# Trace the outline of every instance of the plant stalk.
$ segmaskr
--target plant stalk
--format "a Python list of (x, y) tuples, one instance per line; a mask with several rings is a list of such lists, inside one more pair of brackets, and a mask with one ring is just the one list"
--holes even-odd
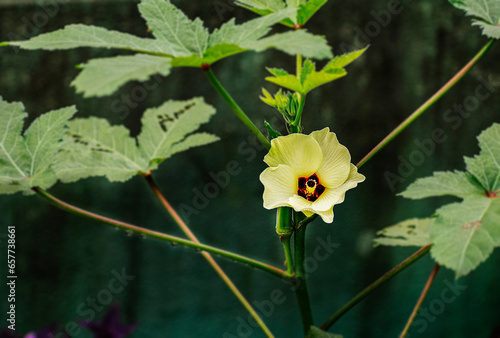
[[(310, 302), (307, 285), (306, 275), (304, 267), (305, 253), (305, 238), (307, 226), (303, 225), (300, 227), (296, 228), (294, 237), (295, 241), (294, 250), (295, 248), (295, 273), (296, 277), (293, 282), (302, 322), (304, 335), (307, 335), (310, 327), (314, 325), (313, 317)], [(296, 223), (299, 223), (304, 218), (302, 213), (299, 212), (295, 213), (296, 219)]]
[(400, 338), (405, 338), (408, 333), (409, 330), (415, 319), (417, 314), (425, 299), (436, 276), (440, 268), (440, 264), (435, 264), (432, 271), (431, 272), (424, 288), (405, 326), (400, 336)]
[(291, 236), (285, 236), (281, 239), (284, 250), (285, 256), (286, 261), (285, 262), (287, 269), (287, 274), (292, 275), (294, 271), (293, 272), (294, 265), (292, 252), (291, 247)]
[(288, 279), (292, 277), (283, 270), (253, 259), (208, 245), (195, 243), (191, 241), (174, 236), (150, 230), (133, 225), (90, 212), (74, 206), (58, 199), (42, 189), (36, 187), (31, 189), (50, 203), (63, 210), (80, 216), (101, 222), (126, 231), (139, 234), (143, 236), (155, 238), (172, 243), (208, 252), (260, 269), (280, 278), (286, 278)]
[(367, 162), (372, 157), (390, 142), (423, 113), (436, 102), (446, 93), (483, 57), (493, 44), (495, 40), (492, 39), (458, 72), (440, 89), (431, 97), (398, 126), (390, 133), (361, 160), (355, 165), (359, 168)]
[(229, 106), (237, 116), (257, 138), (262, 144), (265, 148), (269, 150), (271, 146), (268, 140), (262, 133), (253, 123), (226, 90), (216, 77), (212, 70), (208, 68), (205, 72), (210, 82), (219, 94)]
[[(254, 319), (268, 337), (274, 337), (267, 326), (240, 291), (214, 259), (208, 252), (200, 252), (204, 257), (237, 298)], [(182, 219), (176, 211), (167, 200), (158, 187), (151, 174), (147, 175), (143, 175), (148, 184), (157, 197), (169, 214), (179, 226), (189, 239), (195, 243), (200, 244), (200, 242), (188, 226)]]
[(320, 328), (326, 331), (339, 319), (352, 308), (367, 296), (374, 290), (378, 287), (392, 278), (401, 272), (428, 253), (430, 249), (430, 245), (429, 245), (422, 248), (409, 257), (385, 274), (362, 291), (347, 303), (323, 323)]

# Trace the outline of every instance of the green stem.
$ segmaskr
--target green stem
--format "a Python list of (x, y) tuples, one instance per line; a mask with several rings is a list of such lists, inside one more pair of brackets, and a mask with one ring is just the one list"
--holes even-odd
[(422, 257), (426, 255), (430, 249), (430, 245), (424, 247), (419, 250), (395, 267), (381, 277), (362, 291), (346, 304), (323, 323), (320, 328), (326, 331), (339, 319), (347, 312), (362, 300), (374, 290), (381, 285), (404, 270)]
[(435, 264), (432, 271), (420, 296), (415, 307), (412, 312), (400, 336), (400, 338), (405, 338), (419, 310), (423, 303), (438, 272), (440, 268), (440, 264)]
[(280, 278), (291, 278), (292, 276), (288, 274), (283, 270), (253, 259), (227, 251), (214, 247), (208, 245), (200, 244), (174, 236), (150, 230), (106, 217), (81, 209), (58, 199), (42, 189), (36, 187), (31, 189), (50, 203), (63, 210), (77, 215), (101, 222), (126, 231), (139, 234), (145, 236), (154, 238), (208, 252), (260, 269)]
[(493, 44), (495, 40), (492, 39), (457, 73), (440, 89), (430, 98), (406, 119), (388, 135), (374, 148), (356, 165), (358, 168), (365, 164), (368, 160), (384, 147), (423, 113), (437, 101), (451, 88), (481, 59)]
[(304, 109), (306, 99), (306, 95), (304, 94), (300, 94), (299, 92), (299, 100), (300, 100), (299, 104), (299, 108), (296, 116), (295, 119), (292, 124), (293, 127), (299, 127), (301, 123), (301, 119), (302, 113)]
[(293, 273), (293, 269), (294, 265), (292, 253), (291, 248), (291, 236), (286, 236), (282, 238), (282, 242), (284, 250), (286, 262), (285, 261), (287, 268), (287, 274), (292, 275)]
[(212, 70), (209, 69), (205, 72), (210, 82), (216, 90), (233, 111), (236, 115), (247, 127), (267, 149), (270, 149), (270, 143), (266, 137), (262, 133), (253, 123), (238, 105), (218, 80)]
[(296, 57), (296, 75), (300, 80), (302, 70), (303, 60), (302, 55), (298, 54)]
[[(301, 117), (305, 104), (305, 100), (306, 96), (305, 94), (297, 93), (299, 96), (299, 108), (297, 112), (296, 116), (292, 124), (291, 124), (293, 132), (301, 132), (300, 127), (299, 127), (301, 123)], [(302, 55), (298, 54), (296, 57), (296, 76), (300, 79), (302, 71), (303, 60)]]
[[(254, 319), (268, 337), (274, 337), (267, 326), (240, 291), (214, 259), (208, 252), (202, 252), (203, 257), (204, 257), (241, 303)], [(152, 190), (169, 214), (179, 226), (189, 239), (197, 244), (201, 244), (200, 242), (188, 226), (182, 219), (176, 211), (167, 200), (158, 187), (151, 174), (143, 175), (143, 176)]]
[[(296, 277), (294, 283), (296, 296), (300, 311), (304, 335), (307, 335), (310, 328), (314, 324), (307, 286), (306, 273), (304, 268), (305, 252), (305, 238), (307, 226), (304, 225), (297, 228), (295, 232), (295, 271)], [(304, 218), (302, 213), (296, 212), (296, 222), (300, 223)]]

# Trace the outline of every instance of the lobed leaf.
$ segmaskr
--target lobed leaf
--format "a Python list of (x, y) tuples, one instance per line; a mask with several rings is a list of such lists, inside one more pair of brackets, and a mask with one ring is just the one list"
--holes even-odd
[(84, 93), (84, 97), (89, 97), (94, 96), (99, 97), (111, 94), (124, 84), (132, 80), (145, 81), (151, 76), (155, 74), (159, 74), (166, 76), (170, 74), (171, 64), (171, 58), (142, 54), (137, 54), (130, 56), (120, 56), (105, 58), (93, 59), (85, 64), (81, 65), (82, 71), (71, 84), (76, 87), (77, 92)]
[(129, 130), (122, 126), (111, 126), (106, 120), (93, 117), (86, 119), (76, 119), (69, 122), (69, 129), (64, 138), (63, 149), (57, 155), (54, 161), (54, 168), (59, 179), (67, 183), (94, 176), (103, 176), (113, 182), (123, 182), (139, 174), (144, 174), (157, 168), (163, 161), (176, 153), (187, 150), (191, 148), (208, 144), (218, 140), (216, 136), (205, 133), (194, 133), (200, 125), (209, 121), (215, 110), (200, 98), (196, 98), (185, 101), (169, 101), (159, 107), (146, 111), (142, 120), (143, 125), (141, 133), (137, 139), (130, 137)]
[(437, 210), (437, 216), (430, 233), (430, 240), (432, 244), (431, 254), (438, 263), (453, 269), (458, 277), (467, 274), (488, 258), (495, 246), (500, 246), (500, 181), (500, 124), (495, 123), (479, 135), (478, 139), (481, 152), (473, 158), (465, 158), (467, 172), (435, 172), (433, 176), (419, 179), (408, 187), (401, 195), (405, 197), (417, 199), (434, 196), (451, 195), (464, 199), (459, 203), (449, 204)]
[(420, 178), (414, 182), (403, 192), (398, 195), (405, 197), (405, 198), (418, 199), (437, 196), (451, 195), (461, 198), (466, 198), (472, 196), (483, 196), (484, 190), (476, 183), (471, 178), (467, 173), (459, 171), (455, 171), (453, 172), (435, 172), (432, 177)]
[(104, 119), (92, 117), (85, 119), (75, 119), (69, 123), (69, 129), (65, 136), (65, 145), (54, 161), (54, 168), (59, 179), (66, 183), (74, 182), (84, 178), (96, 176), (105, 176), (110, 182), (123, 182), (138, 174), (146, 171), (147, 161), (140, 153), (135, 140), (130, 135), (128, 129), (122, 126), (112, 126)]
[(23, 49), (27, 49), (32, 50), (36, 49), (51, 50), (60, 50), (84, 47), (109, 48), (130, 50), (147, 53), (172, 55), (174, 51), (165, 44), (153, 39), (140, 38), (129, 34), (115, 31), (110, 31), (104, 28), (79, 24), (73, 24), (65, 27), (65, 28), (48, 33), (39, 35), (25, 41), (15, 41), (5, 42), (6, 45), (17, 46)]
[(482, 197), (470, 197), (461, 202), (447, 205), (437, 210), (438, 216), (430, 233), (432, 243), (431, 254), (438, 263), (455, 271), (458, 277), (468, 274), (489, 257), (495, 247), (500, 245), (500, 203), (500, 199), (494, 199)]
[(413, 219), (407, 220), (386, 228), (377, 232), (378, 237), (374, 239), (375, 246), (381, 245), (390, 246), (416, 246), (421, 247), (431, 244), (430, 239), (429, 232), (435, 220), (434, 218), (427, 218), (425, 219)]
[(32, 193), (31, 188), (36, 187), (47, 189), (56, 183), (57, 179), (51, 165), (53, 158), (62, 146), (61, 139), (65, 130), (67, 122), (77, 111), (73, 106), (49, 112), (36, 119), (26, 131), (23, 138), (21, 134), (24, 120), (27, 116), (21, 103), (9, 103), (0, 98), (0, 194), (8, 194), (17, 192)]
[(486, 191), (495, 192), (500, 191), (500, 124), (496, 123), (489, 128), (482, 132), (478, 137), (479, 145), (481, 149), (479, 154), (472, 158), (465, 158), (466, 168), (481, 184)]
[(467, 15), (479, 18), (481, 20), (473, 20), (473, 25), (476, 25), (482, 28), (483, 34), (491, 38), (500, 39), (500, 3), (496, 0), (450, 0), (450, 3), (456, 7), (465, 11)]
[[(286, 8), (283, 3), (280, 8), (272, 6), (273, 12), (268, 15), (238, 25), (232, 20), (224, 24), (211, 34), (200, 19), (191, 20), (169, 0), (141, 0), (139, 10), (156, 39), (140, 38), (129, 34), (107, 30), (103, 28), (78, 24), (67, 26), (63, 29), (34, 37), (26, 41), (5, 42), (0, 45), (12, 45), (27, 49), (43, 49), (48, 50), (84, 47), (95, 47), (131, 50), (147, 55), (125, 56), (92, 60), (82, 66), (82, 72), (73, 82), (79, 92), (83, 93), (85, 97), (109, 95), (129, 80), (145, 80), (156, 72), (166, 76), (170, 73), (170, 67), (202, 67), (206, 64), (210, 65), (229, 56), (252, 50), (258, 52), (273, 48), (292, 55), (300, 54), (310, 58), (323, 59), (332, 57), (331, 50), (324, 37), (314, 35), (305, 31), (297, 31), (267, 36), (274, 24), (284, 20), (289, 20), (290, 15), (294, 15), (298, 8)], [(157, 71), (152, 70), (156, 67)]]
[(203, 22), (198, 18), (193, 21), (188, 18), (185, 14), (168, 0), (142, 0), (139, 6), (139, 10), (156, 39), (169, 46), (174, 51), (171, 56), (186, 56), (194, 54), (201, 58), (208, 47), (209, 33), (207, 29), (203, 26)]
[(157, 108), (150, 109), (146, 111), (142, 119), (142, 130), (138, 138), (140, 150), (149, 161), (146, 171), (155, 169), (159, 163), (168, 158), (179, 151), (203, 144), (199, 141), (205, 141), (207, 145), (219, 139), (215, 136), (199, 136), (195, 138), (187, 136), (200, 127), (200, 125), (208, 122), (215, 111), (213, 107), (205, 103), (202, 98), (195, 98), (187, 101), (169, 101)]
[(295, 91), (303, 95), (320, 86), (345, 76), (347, 73), (343, 67), (344, 67), (362, 55), (367, 48), (333, 58), (320, 72), (316, 71), (316, 64), (307, 59), (304, 62), (300, 76), (292, 75), (285, 71), (280, 69), (267, 69), (275, 77), (267, 77), (266, 80), (281, 86)]
[(287, 8), (296, 9), (296, 12), (290, 14), (288, 18), (281, 21), (282, 24), (291, 27), (302, 26), (306, 24), (309, 20), (328, 0), (285, 0), (285, 2), (282, 0), (237, 0), (235, 3), (240, 6), (250, 10), (260, 15), (265, 16)]

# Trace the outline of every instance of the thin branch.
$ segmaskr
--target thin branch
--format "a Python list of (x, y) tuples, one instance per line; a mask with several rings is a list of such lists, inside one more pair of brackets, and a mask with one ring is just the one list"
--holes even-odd
[(253, 133), (266, 149), (270, 149), (271, 146), (269, 141), (262, 133), (253, 123), (244, 112), (241, 108), (234, 100), (224, 87), (219, 81), (216, 77), (212, 70), (209, 67), (205, 72), (210, 82), (219, 94), (233, 111), (238, 118), (246, 125), (249, 130)]
[(400, 338), (402, 338), (406, 337), (411, 326), (416, 317), (416, 316), (426, 297), (435, 278), (440, 268), (440, 265), (436, 263), (431, 272), (424, 288), (405, 326), (400, 336)]
[(206, 251), (236, 261), (241, 262), (253, 267), (260, 269), (280, 278), (288, 278), (292, 277), (283, 270), (253, 259), (227, 251), (207, 245), (195, 243), (191, 241), (174, 236), (150, 230), (133, 225), (96, 214), (79, 208), (58, 199), (42, 189), (34, 187), (32, 190), (49, 202), (62, 210), (107, 224), (120, 229), (148, 237), (152, 237), (158, 239), (203, 251)]
[(496, 40), (492, 39), (457, 73), (440, 89), (414, 112), (389, 134), (360, 161), (356, 165), (358, 168), (365, 164), (367, 161), (390, 142), (423, 113), (436, 102), (466, 74), (487, 52)]
[(422, 257), (426, 255), (430, 249), (430, 245), (429, 245), (422, 248), (406, 259), (401, 263), (392, 269), (370, 285), (362, 291), (329, 318), (322, 324), (320, 328), (326, 331), (339, 319), (352, 308), (367, 296), (374, 290), (378, 287), (392, 278), (404, 270)]
[[(208, 252), (202, 252), (203, 256), (208, 262), (246, 309), (255, 320), (268, 337), (274, 337), (264, 322), (250, 304), (237, 287), (231, 280), (219, 265)], [(200, 244), (200, 242), (185, 222), (181, 218), (162, 193), (151, 175), (143, 175), (152, 190), (170, 215), (172, 217), (189, 239), (196, 243)]]

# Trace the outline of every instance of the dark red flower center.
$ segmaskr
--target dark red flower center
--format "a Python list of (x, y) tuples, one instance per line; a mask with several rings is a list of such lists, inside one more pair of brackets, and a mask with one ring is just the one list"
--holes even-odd
[(316, 174), (314, 174), (307, 178), (305, 177), (299, 177), (298, 182), (298, 195), (312, 202), (316, 201), (321, 195), (325, 190), (325, 186), (321, 185), (318, 177)]

